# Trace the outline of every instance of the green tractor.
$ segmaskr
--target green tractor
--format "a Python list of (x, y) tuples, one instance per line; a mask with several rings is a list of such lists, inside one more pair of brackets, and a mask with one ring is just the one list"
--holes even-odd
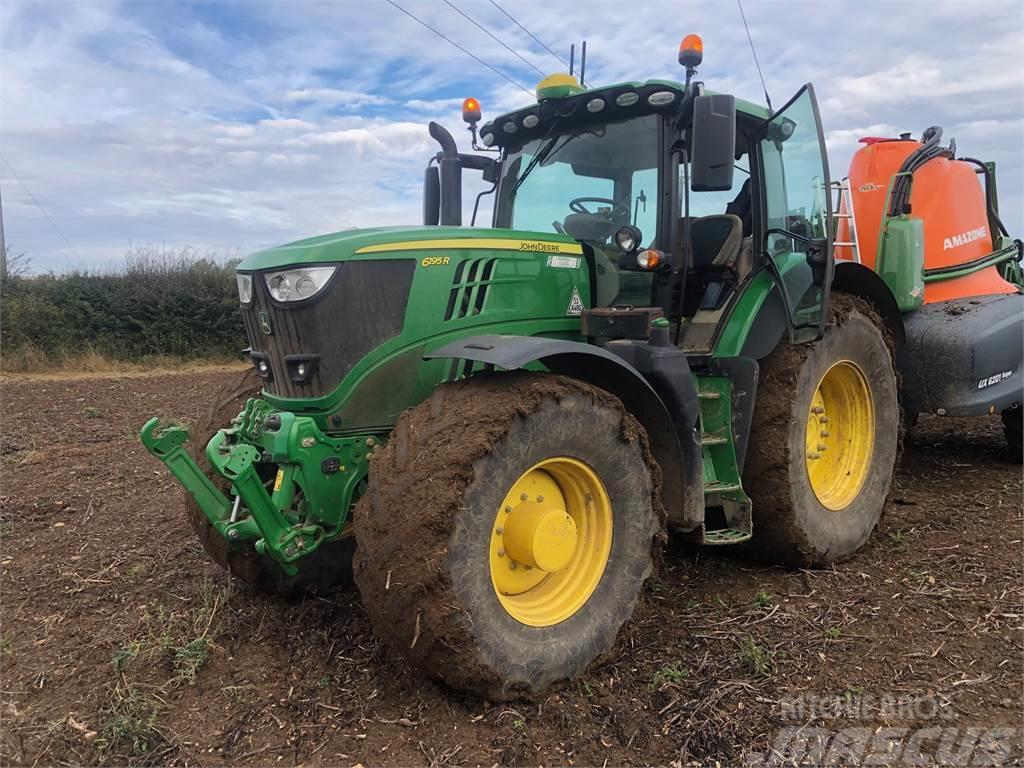
[[(197, 445), (182, 428), (149, 420), (141, 441), (185, 486), (190, 522), (213, 557), (240, 578), (270, 591), (324, 590), (353, 577), (378, 635), (422, 671), (445, 684), (496, 700), (536, 692), (577, 675), (615, 644), (670, 533), (704, 545), (739, 546), (758, 559), (816, 567), (850, 556), (867, 541), (883, 510), (896, 462), (901, 422), (891, 315), (872, 298), (884, 283), (864, 278), (834, 289), (832, 188), (814, 90), (809, 84), (778, 112), (704, 89), (693, 77), (701, 58), (700, 41), (688, 36), (680, 50), (686, 83), (656, 80), (585, 89), (570, 75), (554, 75), (539, 83), (537, 103), (480, 126), (476, 101), (464, 105), (476, 153), (461, 153), (444, 127), (429, 125), (441, 148), (425, 171), (424, 226), (354, 230), (307, 239), (253, 254), (238, 265), (237, 278), (252, 374), (214, 406)], [(479, 171), (495, 196), (490, 227), (463, 226), (462, 173)]]

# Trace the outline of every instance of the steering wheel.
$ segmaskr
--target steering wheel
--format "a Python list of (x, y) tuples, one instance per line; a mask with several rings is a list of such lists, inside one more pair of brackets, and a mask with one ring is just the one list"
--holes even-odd
[(611, 213), (613, 218), (617, 216), (621, 217), (624, 216), (628, 219), (630, 215), (630, 209), (625, 205), (618, 203), (611, 199), (598, 197), (577, 197), (570, 201), (569, 206), (574, 213), (592, 216), (598, 215), (598, 212), (589, 210), (585, 204), (590, 203), (595, 204), (600, 203), (605, 204), (611, 208)]

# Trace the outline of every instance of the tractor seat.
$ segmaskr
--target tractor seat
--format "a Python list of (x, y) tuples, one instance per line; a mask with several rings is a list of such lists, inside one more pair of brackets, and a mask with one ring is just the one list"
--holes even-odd
[(743, 224), (739, 216), (732, 214), (702, 216), (690, 222), (690, 241), (693, 260), (686, 284), (686, 295), (684, 301), (684, 314), (691, 314), (698, 310), (715, 310), (720, 308), (736, 283), (738, 263), (743, 244)]
[(731, 214), (722, 214), (699, 217), (690, 223), (690, 242), (694, 260), (693, 267), (699, 269), (703, 267), (733, 267), (740, 252), (743, 236), (743, 225), (739, 216)]

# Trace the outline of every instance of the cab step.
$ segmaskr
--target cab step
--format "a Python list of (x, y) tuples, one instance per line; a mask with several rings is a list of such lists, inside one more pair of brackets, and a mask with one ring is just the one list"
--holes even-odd
[(728, 438), (718, 435), (703, 433), (700, 442), (702, 446), (723, 445), (728, 444), (729, 442)]
[(707, 545), (717, 546), (738, 544), (748, 541), (752, 538), (752, 532), (728, 528), (715, 530), (705, 531), (703, 535), (703, 543)]
[(736, 483), (720, 482), (705, 483), (704, 490), (705, 495), (715, 493), (734, 493), (742, 490), (741, 484)]

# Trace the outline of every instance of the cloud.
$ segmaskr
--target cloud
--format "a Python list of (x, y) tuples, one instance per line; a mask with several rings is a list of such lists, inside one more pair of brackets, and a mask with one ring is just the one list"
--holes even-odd
[(285, 95), (285, 102), (314, 102), (326, 105), (341, 106), (351, 109), (371, 105), (383, 105), (391, 103), (391, 99), (381, 96), (333, 88), (306, 88), (288, 91)]
[[(40, 270), (114, 262), (130, 243), (156, 242), (231, 253), (349, 227), (418, 222), (423, 166), (437, 148), (425, 131), (429, 119), (447, 125), (463, 149), (469, 144), (459, 113), (463, 96), (480, 99), (486, 120), (531, 102), (539, 73), (563, 68), (552, 56), (490, 4), (475, 6), (472, 15), (515, 51), (506, 50), (440, 2), (410, 0), (402, 5), (514, 80), (507, 82), (388, 5), (240, 2), (224, 5), (112, 2), (54, 4), (9, 0), (0, 7), (0, 150), (35, 198), (0, 164), (8, 243), (29, 253)], [(747, 18), (775, 107), (807, 81), (815, 82), (836, 179), (864, 134), (893, 135), (941, 123), (965, 154), (997, 161), (1003, 218), (1015, 234), (1024, 233), (1024, 75), (1017, 58), (1024, 47), (1024, 17), (1018, 3), (974, 0), (967, 15), (961, 2), (934, 0), (926, 6), (866, 1), (856, 8), (795, 0), (784, 3), (746, 3)], [(699, 72), (710, 88), (762, 103), (764, 95), (736, 9), (711, 0), (662, 0), (625, 7), (617, 0), (594, 0), (586, 5), (524, 0), (506, 8), (564, 59), (572, 40), (588, 39), (587, 79), (595, 84), (682, 76), (674, 56), (681, 35), (695, 30), (705, 37), (705, 60)], [(467, 174), (466, 207), (483, 184)], [(71, 247), (38, 209), (39, 201)], [(691, 20), (703, 20), (703, 28), (683, 28)]]

